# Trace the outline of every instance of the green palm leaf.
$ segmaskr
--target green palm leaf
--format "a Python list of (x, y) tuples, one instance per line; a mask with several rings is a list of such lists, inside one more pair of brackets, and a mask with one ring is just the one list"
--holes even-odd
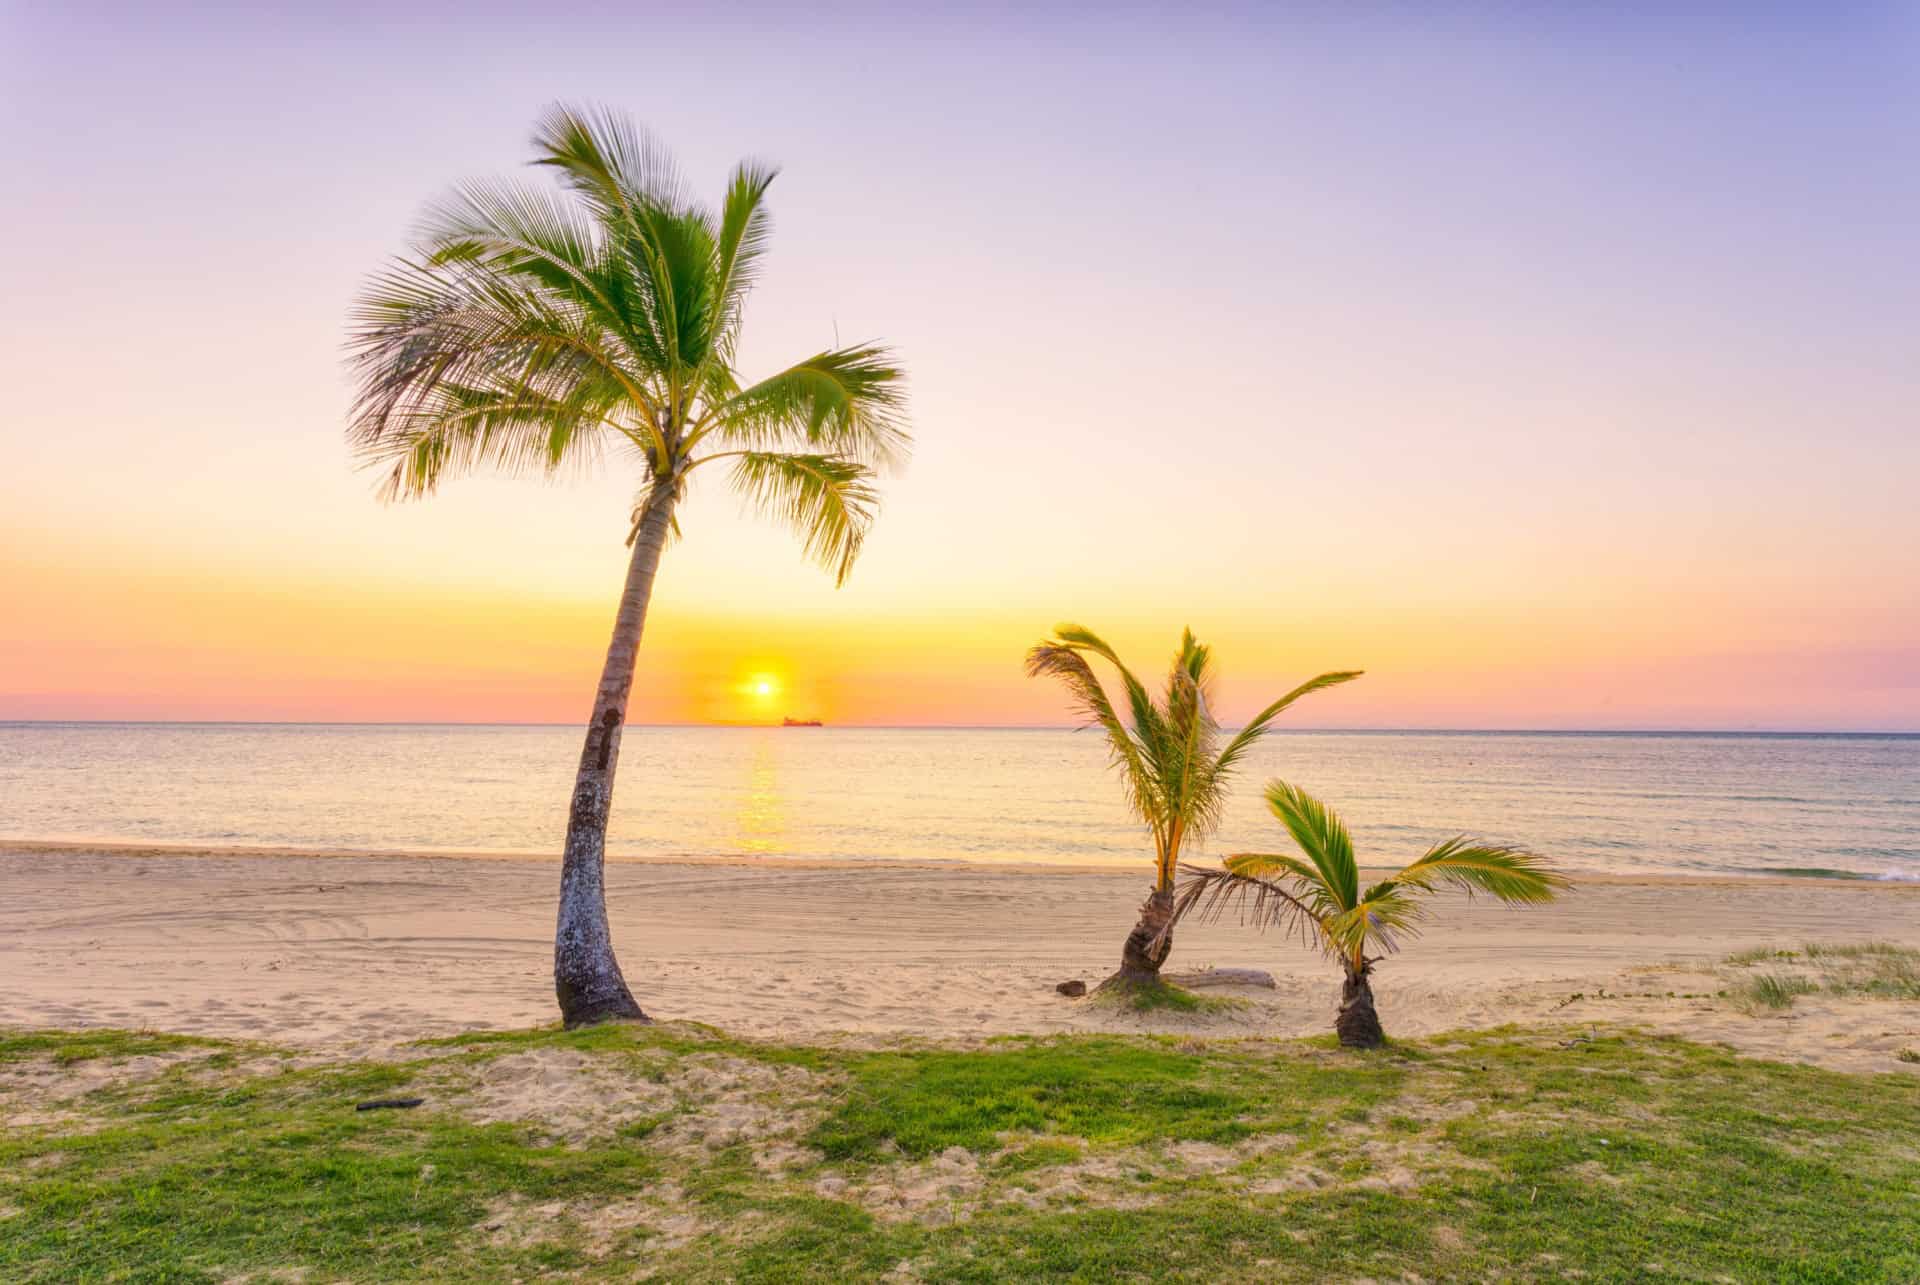
[(881, 468), (896, 464), (905, 441), (901, 418), (904, 408), (903, 374), (885, 348), (863, 345), (820, 353), (734, 393), (710, 413), (711, 430), (730, 445), (759, 449), (796, 445), (851, 456)]
[(1070, 625), (1056, 631), (1056, 640), (1030, 648), (1026, 658), (1026, 671), (1029, 677), (1051, 676), (1061, 680), (1080, 714), (1105, 732), (1114, 766), (1119, 769), (1128, 808), (1160, 836), (1163, 808), (1146, 749), (1121, 721), (1097, 675), (1081, 653), (1084, 645), (1063, 640), (1077, 631)]
[(1315, 869), (1329, 899), (1342, 910), (1352, 910), (1360, 901), (1357, 864), (1348, 830), (1337, 814), (1307, 792), (1282, 781), (1269, 782), (1265, 795), (1270, 809), (1287, 829)]
[(1231, 911), (1241, 924), (1251, 924), (1263, 932), (1269, 928), (1298, 937), (1305, 943), (1325, 949), (1329, 947), (1322, 926), (1328, 916), (1311, 900), (1300, 896), (1298, 888), (1289, 888), (1283, 880), (1222, 868), (1203, 867), (1182, 863), (1173, 915), (1168, 930), (1192, 913), (1203, 922), (1217, 922)]
[(1231, 771), (1245, 753), (1270, 727), (1274, 719), (1301, 698), (1313, 692), (1348, 682), (1361, 677), (1365, 671), (1337, 671), (1319, 675), (1295, 688), (1256, 714), (1227, 744), (1220, 753), (1217, 770), (1223, 775)]
[(1542, 857), (1520, 848), (1475, 843), (1463, 835), (1441, 842), (1394, 876), (1397, 882), (1425, 889), (1445, 884), (1472, 894), (1482, 891), (1506, 903), (1542, 903), (1554, 900), (1559, 891), (1569, 886), (1567, 878)]
[(871, 525), (878, 501), (870, 470), (858, 462), (837, 456), (745, 451), (735, 459), (732, 479), (735, 489), (769, 515), (785, 522), (800, 538), (806, 553), (834, 573), (837, 583), (844, 583)]

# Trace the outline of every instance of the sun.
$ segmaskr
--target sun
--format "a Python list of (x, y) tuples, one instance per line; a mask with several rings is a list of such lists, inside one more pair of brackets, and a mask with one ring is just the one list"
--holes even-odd
[(764, 704), (779, 696), (783, 688), (782, 681), (776, 673), (769, 671), (758, 671), (749, 674), (735, 689), (740, 695), (758, 704)]

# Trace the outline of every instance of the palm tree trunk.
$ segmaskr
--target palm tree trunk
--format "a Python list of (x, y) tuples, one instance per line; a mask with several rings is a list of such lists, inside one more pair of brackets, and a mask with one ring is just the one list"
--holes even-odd
[(1385, 1043), (1385, 1036), (1377, 1014), (1369, 979), (1371, 963), (1363, 960), (1357, 967), (1350, 961), (1346, 962), (1341, 1005), (1336, 1018), (1335, 1028), (1341, 1045), (1354, 1048), (1376, 1048)]
[(1171, 922), (1174, 904), (1174, 891), (1170, 887), (1155, 889), (1141, 907), (1138, 921), (1124, 942), (1120, 969), (1102, 985), (1150, 985), (1158, 982), (1160, 970), (1171, 950), (1172, 942)]
[(626, 985), (612, 948), (604, 890), (604, 852), (612, 792), (637, 653), (656, 572), (669, 531), (676, 496), (670, 482), (656, 482), (648, 497), (635, 538), (628, 571), (581, 756), (572, 797), (563, 858), (554, 961), (555, 990), (565, 1025), (570, 1028), (607, 1020), (649, 1021)]

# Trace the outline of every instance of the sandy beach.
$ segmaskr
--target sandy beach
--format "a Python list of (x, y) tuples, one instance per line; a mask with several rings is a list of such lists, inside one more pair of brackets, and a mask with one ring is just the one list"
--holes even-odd
[[(556, 866), (549, 861), (459, 856), (335, 855), (11, 844), (0, 849), (0, 1025), (62, 1027), (117, 1026), (268, 1039), (336, 1050), (372, 1051), (425, 1035), (552, 1022), (550, 948)], [(1289, 1036), (1325, 1033), (1337, 1000), (1337, 973), (1300, 945), (1229, 925), (1183, 926), (1169, 970), (1251, 966), (1272, 971), (1277, 987), (1219, 990), (1245, 1002), (1225, 1012), (1141, 1017), (1055, 994), (1059, 980), (1098, 981), (1111, 967), (1146, 880), (1129, 872), (964, 866), (619, 862), (608, 867), (610, 910), (626, 973), (651, 1014), (782, 1039), (891, 1034), (938, 1038), (1091, 1030), (1180, 1030)], [(1895, 1069), (1894, 1052), (1920, 1040), (1920, 1015), (1911, 1004), (1817, 995), (1800, 998), (1788, 1016), (1753, 1016), (1713, 993), (1729, 985), (1724, 956), (1748, 948), (1875, 940), (1920, 947), (1920, 886), (1846, 881), (1588, 877), (1561, 905), (1520, 910), (1450, 897), (1439, 904), (1424, 936), (1379, 969), (1376, 985), (1388, 1030), (1406, 1037), (1514, 1023), (1628, 1023), (1727, 1043), (1747, 1053), (1855, 1070)]]

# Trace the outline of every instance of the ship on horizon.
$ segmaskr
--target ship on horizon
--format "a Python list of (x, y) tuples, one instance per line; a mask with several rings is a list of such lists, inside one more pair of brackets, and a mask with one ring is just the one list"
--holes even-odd
[(822, 727), (823, 723), (817, 719), (802, 720), (789, 717), (783, 717), (781, 726), (791, 728), (815, 728)]

